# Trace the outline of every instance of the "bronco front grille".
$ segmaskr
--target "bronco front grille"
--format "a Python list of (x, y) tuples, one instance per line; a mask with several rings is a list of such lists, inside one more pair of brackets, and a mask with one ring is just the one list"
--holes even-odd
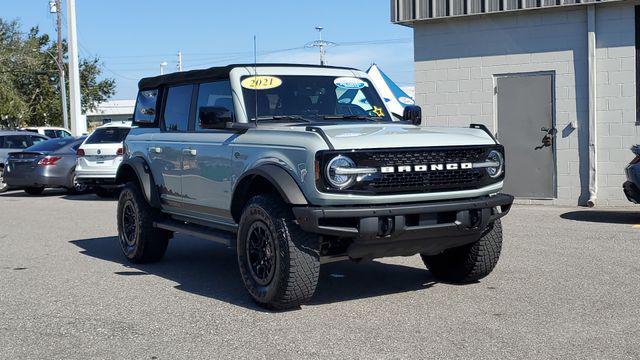
[[(439, 170), (420, 172), (415, 171), (386, 173), (379, 172), (365, 177), (348, 189), (347, 192), (356, 193), (384, 194), (419, 193), (477, 189), (503, 179), (492, 179), (486, 173), (485, 169), (479, 168), (469, 168), (471, 169)], [(399, 149), (342, 151), (334, 151), (322, 153), (319, 158), (320, 163), (325, 164), (335, 156), (340, 154), (350, 157), (360, 167), (369, 167), (373, 168), (424, 165), (456, 163), (473, 163), (484, 162), (489, 152), (497, 146), (467, 146), (469, 147), (418, 149)], [(322, 176), (318, 181), (318, 186), (321, 191), (338, 192), (329, 186)]]

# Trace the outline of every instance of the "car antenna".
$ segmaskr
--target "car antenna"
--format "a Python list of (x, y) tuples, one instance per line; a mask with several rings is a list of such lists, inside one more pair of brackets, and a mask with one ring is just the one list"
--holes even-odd
[(255, 115), (255, 122), (257, 128), (258, 122), (258, 103), (257, 80), (258, 82), (257, 75), (257, 38), (255, 34), (254, 33), (253, 39), (254, 61), (254, 93)]

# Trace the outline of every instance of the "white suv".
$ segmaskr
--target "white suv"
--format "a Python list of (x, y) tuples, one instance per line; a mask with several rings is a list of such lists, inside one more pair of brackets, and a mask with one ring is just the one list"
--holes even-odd
[(116, 187), (115, 183), (116, 173), (123, 158), (123, 142), (131, 128), (131, 122), (114, 122), (97, 128), (84, 142), (77, 151), (77, 160), (75, 172), (77, 177), (78, 182), (94, 187), (97, 195), (103, 197), (110, 197), (115, 193)]
[(67, 129), (59, 127), (27, 127), (22, 129), (22, 130), (35, 133), (46, 136), (50, 138), (58, 138), (69, 137), (73, 136)]

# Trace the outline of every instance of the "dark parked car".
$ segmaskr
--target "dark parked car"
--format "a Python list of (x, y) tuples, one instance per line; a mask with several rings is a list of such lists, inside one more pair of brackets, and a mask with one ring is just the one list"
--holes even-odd
[(9, 187), (6, 184), (3, 179), (3, 171), (8, 153), (25, 149), (35, 144), (48, 140), (48, 137), (24, 131), (0, 131), (0, 193), (7, 191)]
[(45, 141), (32, 146), (21, 152), (15, 152), (9, 153), (4, 173), (4, 180), (10, 188), (22, 188), (28, 193), (34, 195), (41, 194), (45, 188), (66, 188), (72, 193), (81, 193), (87, 190), (86, 185), (80, 184), (76, 181), (75, 171), (76, 159), (76, 152), (86, 137), (77, 138), (67, 137)]
[(636, 204), (640, 204), (640, 145), (635, 145), (631, 150), (636, 156), (632, 162), (627, 166), (626, 170), (627, 180), (623, 186), (624, 192), (628, 199), (630, 201)]

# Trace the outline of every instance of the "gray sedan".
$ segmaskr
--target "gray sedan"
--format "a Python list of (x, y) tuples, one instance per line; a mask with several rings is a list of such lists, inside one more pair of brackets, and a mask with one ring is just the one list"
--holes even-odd
[(28, 148), (21, 152), (15, 152), (9, 153), (4, 171), (4, 180), (10, 188), (22, 188), (28, 193), (34, 195), (41, 194), (45, 188), (66, 188), (72, 193), (81, 193), (87, 190), (86, 186), (77, 182), (75, 177), (76, 151), (86, 137), (76, 138), (67, 137), (67, 138), (54, 139), (39, 143)]

